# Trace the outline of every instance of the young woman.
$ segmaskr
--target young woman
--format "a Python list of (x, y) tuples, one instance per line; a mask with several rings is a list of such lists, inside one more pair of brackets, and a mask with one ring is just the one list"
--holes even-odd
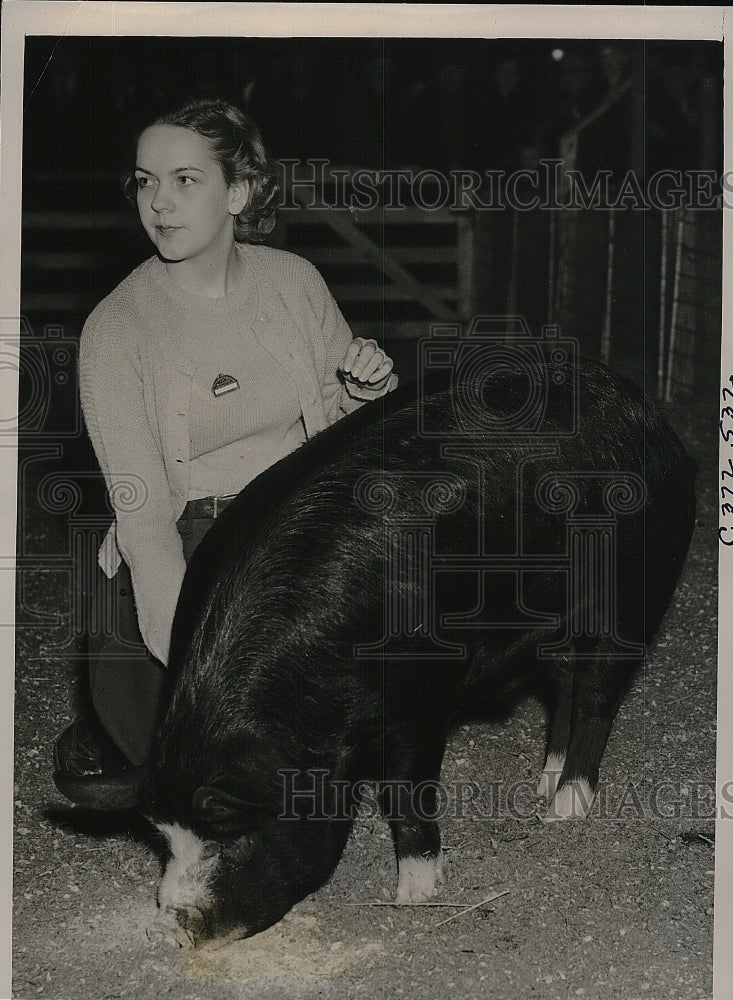
[(117, 628), (97, 642), (90, 638), (90, 709), (57, 738), (54, 755), (57, 772), (97, 783), (145, 760), (157, 720), (174, 611), (188, 558), (227, 501), (264, 470), (341, 416), (394, 388), (392, 362), (374, 341), (354, 337), (316, 269), (299, 256), (257, 245), (274, 227), (278, 189), (276, 167), (266, 154), (257, 126), (236, 108), (222, 101), (201, 101), (160, 117), (137, 138), (135, 165), (124, 186), (156, 251), (95, 308), (84, 326), (80, 346), (80, 394), (85, 420), (116, 516), (100, 552), (98, 578), (90, 584), (98, 610), (117, 604)]

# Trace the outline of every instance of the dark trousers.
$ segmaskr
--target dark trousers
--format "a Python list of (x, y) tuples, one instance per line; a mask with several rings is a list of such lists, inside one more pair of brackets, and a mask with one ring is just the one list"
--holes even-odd
[[(147, 651), (140, 634), (129, 568), (123, 560), (115, 577), (110, 580), (98, 566), (92, 583), (90, 597), (96, 608), (94, 620), (106, 619), (106, 626), (88, 637), (90, 695), (93, 707), (105, 729), (132, 764), (139, 765), (147, 759), (157, 723), (164, 707), (162, 703), (165, 684), (165, 668)], [(184, 513), (177, 526), (182, 539), (184, 557), (187, 563), (195, 549), (213, 523), (213, 517), (191, 517)], [(100, 615), (99, 607), (109, 610)]]

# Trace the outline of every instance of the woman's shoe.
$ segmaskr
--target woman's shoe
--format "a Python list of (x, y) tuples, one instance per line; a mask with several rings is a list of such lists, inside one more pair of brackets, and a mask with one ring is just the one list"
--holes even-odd
[(95, 715), (80, 717), (58, 737), (54, 746), (54, 771), (53, 778), (57, 788), (66, 798), (78, 805), (101, 811), (134, 808), (138, 801), (138, 790), (145, 773), (145, 766), (134, 766), (118, 748)]
[(116, 777), (133, 767), (106, 732), (95, 714), (80, 717), (71, 724), (57, 739), (54, 746), (54, 764), (56, 773), (71, 778), (97, 778), (103, 776)]

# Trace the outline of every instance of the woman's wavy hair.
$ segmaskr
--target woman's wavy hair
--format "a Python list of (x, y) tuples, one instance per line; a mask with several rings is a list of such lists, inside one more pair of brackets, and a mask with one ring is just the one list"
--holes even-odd
[[(265, 147), (259, 129), (254, 121), (233, 105), (223, 100), (202, 99), (189, 102), (178, 109), (162, 113), (136, 134), (133, 150), (145, 129), (159, 125), (170, 125), (189, 129), (198, 133), (208, 141), (214, 156), (221, 166), (226, 184), (234, 184), (249, 181), (250, 195), (247, 205), (234, 219), (234, 238), (239, 243), (262, 241), (274, 229), (280, 188), (278, 166)], [(130, 202), (136, 204), (138, 191), (133, 162), (122, 178), (123, 191)]]

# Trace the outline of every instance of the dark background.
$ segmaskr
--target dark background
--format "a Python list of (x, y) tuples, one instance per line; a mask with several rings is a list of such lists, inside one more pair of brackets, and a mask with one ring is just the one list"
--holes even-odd
[[(589, 180), (600, 170), (612, 170), (612, 191), (630, 169), (641, 183), (659, 169), (722, 170), (722, 44), (684, 41), (296, 38), (28, 37), (25, 56), (22, 269), (21, 301), (26, 343), (21, 369), (21, 422), (48, 432), (79, 425), (73, 355), (84, 320), (98, 301), (153, 251), (132, 207), (123, 197), (119, 177), (132, 156), (132, 135), (159, 112), (192, 97), (223, 96), (253, 114), (275, 158), (318, 158), (352, 168), (514, 171), (560, 155), (563, 136), (580, 124), (575, 165)], [(399, 212), (353, 222), (386, 257), (395, 259), (427, 289), (443, 296), (447, 309), (466, 325), (475, 314), (523, 315), (534, 335), (549, 321), (578, 342), (581, 353), (602, 358), (666, 401), (717, 391), (720, 328), (722, 211), (620, 212), (553, 213), (541, 208), (535, 212), (463, 211), (447, 213), (445, 224), (426, 213), (417, 225), (391, 225)], [(419, 297), (404, 296), (382, 272), (379, 259), (365, 260), (311, 212), (283, 212), (270, 242), (310, 258), (321, 271), (355, 332), (377, 337), (390, 351), (403, 378), (414, 374), (420, 340), (436, 317)], [(631, 85), (596, 121), (583, 125), (625, 80)], [(54, 382), (39, 415), (38, 385), (47, 377)], [(66, 355), (55, 350), (59, 337), (71, 347)], [(455, 223), (463, 223), (462, 243), (454, 238)], [(40, 376), (30, 362), (45, 355)]]
[[(660, 167), (717, 168), (721, 152), (722, 121), (719, 101), (715, 134), (703, 135), (705, 106), (718, 97), (701, 91), (707, 78), (722, 81), (722, 44), (707, 42), (437, 39), (64, 38), (28, 38), (26, 50), (26, 154), (60, 170), (119, 170), (126, 137), (161, 108), (198, 96), (224, 97), (247, 109), (260, 124), (266, 140), (278, 157), (325, 157), (337, 162), (378, 168), (408, 163), (429, 167), (494, 168), (519, 166), (527, 146), (552, 156), (558, 134), (574, 117), (590, 111), (608, 92), (612, 61), (621, 73), (642, 72), (643, 94), (635, 87), (636, 107), (622, 114), (585, 150), (585, 167), (631, 166), (651, 173)], [(644, 149), (631, 150), (632, 135), (640, 109)]]
[[(722, 44), (710, 42), (455, 39), (71, 37), (29, 37), (26, 42), (23, 198), (23, 312), (36, 337), (49, 323), (76, 339), (87, 314), (152, 249), (120, 189), (119, 176), (131, 157), (131, 136), (159, 111), (192, 97), (223, 96), (253, 115), (275, 157), (303, 160), (314, 157), (355, 168), (513, 171), (559, 155), (562, 137), (602, 106), (619, 82), (630, 80), (630, 89), (579, 135), (576, 166), (589, 180), (600, 170), (612, 170), (614, 185), (631, 169), (641, 183), (659, 169), (718, 170), (722, 168)], [(599, 357), (604, 319), (613, 329), (611, 362), (656, 394), (660, 319), (669, 326), (676, 246), (659, 212), (616, 212), (612, 295), (606, 295), (609, 249), (608, 218), (594, 212), (571, 234), (551, 231), (551, 212), (462, 212), (470, 227), (471, 274), (462, 287), (457, 277), (466, 255), (465, 245), (440, 265), (410, 260), (409, 251), (438, 241), (450, 245), (451, 235), (435, 226), (363, 228), (389, 255), (395, 246), (406, 269), (428, 287), (454, 289), (448, 306), (464, 321), (479, 313), (522, 313), (534, 332), (550, 320), (579, 341), (583, 353)], [(401, 301), (373, 261), (347, 260), (329, 227), (284, 212), (271, 242), (314, 259), (355, 330), (385, 341), (407, 374), (415, 364), (415, 338), (427, 334), (430, 313), (420, 301)], [(705, 212), (687, 220), (680, 271), (692, 289), (677, 285), (680, 301), (697, 304), (678, 343), (688, 369), (675, 368), (682, 392), (709, 391), (710, 353), (719, 343), (721, 212)], [(666, 301), (661, 288), (665, 253), (668, 260)], [(346, 287), (372, 285), (368, 295)]]

